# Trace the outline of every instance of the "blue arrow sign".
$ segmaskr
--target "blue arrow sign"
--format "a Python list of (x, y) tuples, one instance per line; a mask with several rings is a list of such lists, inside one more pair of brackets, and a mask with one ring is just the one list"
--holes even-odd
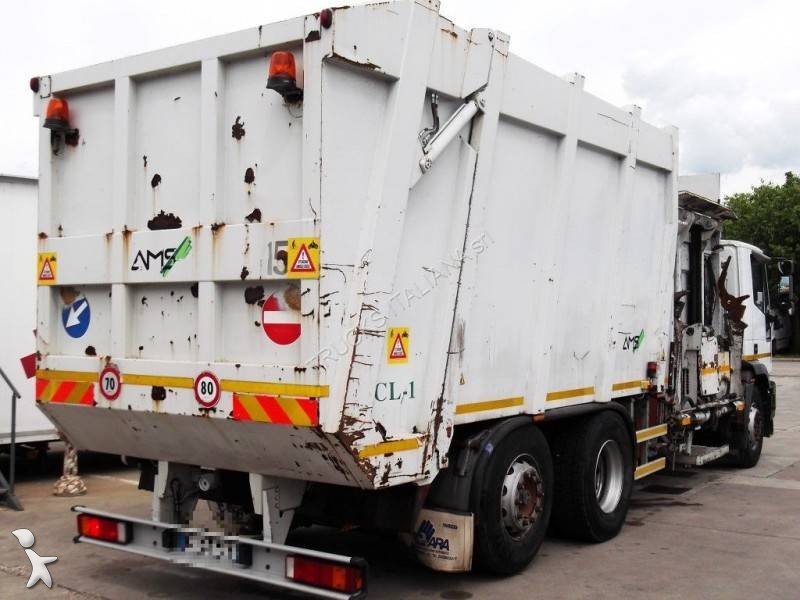
[(88, 299), (84, 298), (79, 298), (62, 310), (62, 322), (67, 334), (74, 338), (79, 338), (83, 336), (88, 329), (90, 322), (90, 309)]

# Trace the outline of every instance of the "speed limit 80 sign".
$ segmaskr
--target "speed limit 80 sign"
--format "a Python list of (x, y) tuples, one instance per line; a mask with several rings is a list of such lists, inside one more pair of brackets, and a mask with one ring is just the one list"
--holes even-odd
[(120, 396), (122, 384), (119, 370), (112, 366), (108, 366), (100, 372), (99, 380), (100, 394), (106, 399), (110, 401), (116, 400)]
[(213, 408), (219, 402), (221, 392), (219, 382), (216, 376), (212, 373), (208, 371), (204, 371), (195, 378), (194, 385), (194, 393), (196, 401), (204, 408)]

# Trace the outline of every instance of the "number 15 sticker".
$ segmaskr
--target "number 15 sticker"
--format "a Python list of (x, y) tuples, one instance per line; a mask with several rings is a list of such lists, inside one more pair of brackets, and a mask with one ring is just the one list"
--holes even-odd
[(217, 405), (220, 399), (220, 386), (217, 377), (208, 370), (199, 374), (194, 381), (194, 393), (196, 401), (204, 408), (212, 408)]

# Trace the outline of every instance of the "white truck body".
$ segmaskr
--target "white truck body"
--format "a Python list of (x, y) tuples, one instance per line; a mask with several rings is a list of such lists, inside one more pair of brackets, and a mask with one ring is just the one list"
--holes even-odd
[[(36, 327), (36, 279), (31, 277), (30, 266), (36, 259), (37, 179), (28, 177), (0, 175), (0, 212), (8, 225), (0, 241), (0, 253), (4, 258), (0, 270), (3, 282), (13, 294), (8, 295), (0, 313), (0, 330), (2, 334), (0, 345), (0, 365), (23, 397), (17, 401), (16, 428), (16, 442), (21, 443), (31, 443), (52, 441), (59, 438), (52, 424), (36, 406), (34, 380), (27, 378), (20, 361), (22, 357), (30, 355), (35, 349), (34, 331)], [(0, 447), (10, 443), (11, 425), (10, 391), (0, 381)]]
[[(463, 31), (438, 14), (436, 2), (405, 2), (337, 10), (335, 28), (325, 30), (314, 15), (48, 77), (35, 104), (43, 121), (50, 94), (67, 98), (81, 141), (54, 155), (46, 128), (41, 139), (40, 253), (57, 255), (57, 284), (38, 287), (40, 370), (93, 379), (110, 362), (122, 373), (122, 395), (111, 401), (94, 392), (94, 408), (47, 401), (41, 406), (79, 448), (371, 488), (431, 479), (444, 464), (454, 425), (640, 393), (646, 362), (667, 360), (676, 222), (676, 133), (643, 123), (636, 109), (619, 109), (585, 92), (581, 76), (555, 77), (509, 52), (507, 35), (489, 30)], [(484, 109), (444, 150), (428, 173), (421, 174), (419, 131), (431, 125), (430, 92), (438, 93), (442, 123), (479, 90)], [(291, 108), (265, 86), (271, 51), (289, 48), (295, 53), (304, 90), (303, 108)], [(310, 279), (290, 280), (273, 253), (294, 237), (320, 239), (320, 264)], [(299, 412), (291, 426), (270, 424), (251, 394), (312, 398), (318, 406), (318, 428)], [(281, 346), (265, 336), (260, 303), (246, 303), (246, 289), (257, 286), (278, 299), (281, 319), (300, 323), (300, 337)], [(223, 387), (219, 405), (207, 411), (194, 399), (193, 381), (202, 371), (212, 371)], [(86, 298), (92, 314), (84, 336), (68, 336), (60, 315), (75, 298)], [(162, 253), (189, 237), (192, 252), (162, 277)], [(387, 335), (408, 332), (407, 360), (388, 359)], [(244, 394), (258, 425), (233, 418), (235, 394)], [(167, 388), (166, 400), (152, 400), (152, 386)], [(248, 222), (255, 208), (262, 219)]]

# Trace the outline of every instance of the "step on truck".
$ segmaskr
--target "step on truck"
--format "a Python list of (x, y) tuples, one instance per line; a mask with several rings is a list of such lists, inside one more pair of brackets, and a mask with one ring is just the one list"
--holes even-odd
[[(160, 558), (322, 596), (345, 599), (366, 594), (366, 562), (285, 543), (291, 528), (310, 525), (361, 526), (407, 533), (422, 562), (437, 570), (517, 573), (533, 559), (548, 530), (599, 543), (619, 533), (635, 481), (658, 471), (729, 455), (740, 466), (754, 465), (772, 425), (775, 401), (766, 348), (742, 349), (752, 314), (749, 249), (721, 242), (721, 227), (730, 210), (681, 186), (677, 174), (677, 129), (647, 125), (637, 107), (617, 108), (585, 91), (582, 75), (554, 76), (510, 52), (508, 35), (493, 29), (463, 30), (439, 14), (438, 0), (409, 0), (333, 9), (210, 39), (31, 80), (35, 113), (41, 121), (36, 398), (41, 409), (77, 448), (124, 455), (141, 465), (141, 487), (153, 490), (152, 516), (145, 520), (77, 506), (78, 541)], [(194, 525), (192, 513), (200, 500), (212, 505), (219, 530)]]

